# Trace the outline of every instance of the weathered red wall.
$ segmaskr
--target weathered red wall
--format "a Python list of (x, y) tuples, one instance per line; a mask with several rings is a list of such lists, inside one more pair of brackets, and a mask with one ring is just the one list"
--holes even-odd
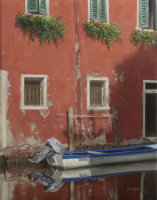
[(65, 199), (69, 199), (69, 184), (64, 185), (59, 191), (55, 192), (44, 192), (44, 189), (42, 185), (38, 183), (33, 185), (35, 186), (33, 188), (33, 186), (30, 182), (30, 184), (28, 183), (25, 185), (21, 183), (18, 183), (15, 187), (13, 194), (14, 199), (17, 200), (23, 199), (24, 200), (33, 200), (31, 199), (35, 198), (39, 200), (45, 200), (43, 199), (52, 200), (50, 199), (62, 200), (63, 198)]
[(141, 174), (139, 173), (140, 174), (136, 173), (138, 174), (134, 174), (119, 176), (118, 179), (118, 199), (126, 199), (130, 200), (134, 199), (135, 200), (139, 200), (141, 197), (140, 196), (143, 191), (141, 191)]
[[(21, 200), (19, 199), (27, 200), (31, 200), (35, 197), (38, 199), (43, 200), (46, 198), (47, 200), (52, 199), (60, 200), (63, 199), (67, 200), (71, 198), (73, 192), (74, 196), (74, 199), (84, 200), (82, 199), (90, 200), (94, 200), (92, 199), (99, 200), (107, 199), (110, 200), (119, 199), (138, 200), (140, 199), (141, 189), (141, 174), (134, 174), (134, 176), (130, 175), (126, 175), (114, 177), (108, 177), (99, 179), (87, 180), (78, 181), (74, 182), (74, 190), (70, 190), (70, 183), (66, 183), (61, 187), (59, 191), (55, 192), (44, 192), (44, 186), (37, 182), (35, 183), (18, 181), (14, 188), (13, 193), (12, 195), (15, 200)], [(117, 179), (117, 182), (115, 182), (115, 179)]]
[[(80, 49), (81, 55), (80, 62), (81, 80), (80, 78), (81, 86), (81, 95), (79, 103), (82, 105), (81, 115), (83, 113), (101, 116), (101, 114), (113, 113), (113, 106), (117, 107), (119, 115), (119, 119), (120, 139), (122, 143), (129, 140), (135, 142), (139, 142), (139, 139), (142, 138), (142, 94), (143, 80), (155, 80), (157, 72), (157, 64), (156, 49), (139, 49), (130, 42), (130, 32), (137, 27), (137, 1), (127, 0), (118, 1), (116, 0), (109, 0), (109, 22), (118, 24), (122, 32), (122, 42), (114, 44), (112, 51), (98, 41), (94, 41), (86, 36), (82, 28), (82, 24), (88, 17), (87, 1), (78, 1), (79, 16), (80, 24), (79, 22)], [(109, 77), (110, 85), (110, 105), (111, 109), (108, 111), (97, 111), (87, 112), (86, 107), (86, 100), (87, 74), (97, 77), (101, 77), (104, 76)], [(91, 118), (91, 120), (83, 120), (79, 123), (83, 123), (84, 127), (89, 127), (89, 122), (93, 127), (93, 134), (98, 135), (102, 134), (102, 132), (106, 132), (106, 136), (107, 142), (114, 143), (115, 133), (113, 123), (108, 119), (99, 117), (97, 118)]]
[[(37, 38), (33, 43), (28, 36), (24, 36), (21, 30), (15, 26), (15, 18), (18, 13), (24, 12), (24, 1), (17, 0), (13, 1), (7, 0), (3, 0), (2, 11), (3, 9), (2, 25), (3, 23), (2, 38), (3, 42), (2, 47), (3, 54), (2, 58), (2, 68), (8, 72), (8, 76), (10, 83), (9, 93), (8, 112), (7, 116), (10, 128), (10, 132), (13, 136), (16, 142), (23, 142), (30, 138), (39, 142), (43, 142), (50, 137), (55, 137), (65, 144), (67, 141), (67, 110), (69, 106), (73, 107), (75, 115), (95, 115), (99, 117), (89, 117), (80, 118), (76, 116), (74, 121), (77, 140), (80, 136), (84, 135), (82, 141), (87, 135), (91, 140), (91, 145), (94, 137), (103, 135), (106, 139), (106, 143), (115, 143), (115, 135), (113, 119), (100, 117), (103, 114), (113, 114), (113, 106), (117, 106), (119, 115), (120, 140), (123, 142), (133, 139), (139, 140), (142, 136), (142, 82), (144, 79), (151, 80), (156, 79), (156, 71), (157, 63), (156, 52), (152, 49), (143, 50), (136, 47), (130, 42), (130, 31), (137, 27), (137, 4), (136, 0), (109, 0), (109, 23), (116, 23), (120, 26), (122, 33), (122, 42), (114, 44), (111, 50), (105, 45), (98, 41), (94, 41), (86, 36), (81, 24), (88, 19), (88, 1), (74, 0), (56, 0), (50, 1), (50, 16), (61, 16), (67, 30), (65, 40), (57, 47), (53, 45), (47, 45), (41, 46)], [(48, 97), (50, 108), (46, 111), (20, 111), (20, 100), (21, 74), (45, 74), (49, 75), (48, 86)], [(87, 74), (97, 77), (105, 76), (109, 77), (110, 85), (110, 110), (106, 111), (87, 111), (86, 106), (86, 102)], [(76, 70), (76, 64), (79, 68), (80, 72), (80, 78)], [(79, 44), (79, 49), (75, 51), (75, 44)], [(100, 136), (98, 143), (103, 139)]]
[[(10, 122), (10, 126), (11, 132), (16, 141), (22, 141), (26, 138), (32, 137), (37, 140), (44, 141), (51, 137), (55, 137), (65, 143), (67, 139), (67, 113), (66, 113), (69, 106), (74, 106), (75, 82), (74, 36), (73, 17), (73, 1), (61, 1), (63, 0), (50, 1), (50, 15), (55, 16), (61, 16), (62, 20), (65, 24), (67, 32), (65, 41), (61, 42), (57, 47), (54, 45), (45, 45), (41, 46), (37, 38), (33, 43), (27, 35), (24, 36), (21, 30), (15, 26), (15, 18), (18, 13), (24, 12), (24, 1), (17, 0), (13, 2), (14, 1), (5, 0), (3, 3), (3, 13), (6, 24), (3, 28), (3, 49), (4, 53), (3, 58), (3, 69), (8, 71), (10, 84), (9, 94), (10, 92), (9, 100), (8, 119)], [(20, 111), (20, 100), (21, 74), (46, 74), (49, 76), (48, 83), (48, 99), (50, 107), (47, 111)], [(31, 133), (30, 129), (33, 122), (36, 127)]]

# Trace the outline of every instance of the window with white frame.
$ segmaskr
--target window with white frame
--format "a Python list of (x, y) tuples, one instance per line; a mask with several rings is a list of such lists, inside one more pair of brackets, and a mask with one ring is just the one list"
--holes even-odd
[(34, 110), (39, 109), (47, 109), (47, 80), (48, 76), (46, 75), (22, 75), (21, 84), (21, 105), (22, 109), (30, 109)]
[(157, 0), (139, 0), (139, 28), (148, 29), (152, 29), (157, 30)]
[(89, 14), (89, 18), (96, 21), (101, 21), (108, 22), (108, 0), (88, 0), (89, 2), (89, 10), (90, 10)]
[(34, 14), (49, 15), (49, 0), (25, 0), (25, 12), (27, 13)]
[(157, 81), (153, 81), (145, 80), (143, 82), (143, 125), (144, 137), (157, 137)]
[(87, 79), (87, 109), (90, 110), (102, 110), (109, 109), (109, 79), (107, 77), (99, 78), (90, 77), (88, 78)]

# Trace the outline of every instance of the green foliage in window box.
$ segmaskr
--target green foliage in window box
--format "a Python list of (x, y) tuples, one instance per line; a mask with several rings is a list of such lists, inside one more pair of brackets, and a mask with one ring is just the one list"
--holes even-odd
[(141, 30), (134, 30), (131, 32), (131, 36), (130, 41), (139, 46), (149, 47), (150, 46), (157, 46), (157, 31), (153, 31)]
[(29, 34), (32, 40), (34, 40), (36, 35), (40, 40), (40, 41), (42, 44), (47, 42), (50, 43), (57, 43), (62, 39), (64, 38), (65, 32), (65, 28), (64, 24), (60, 21), (60, 18), (56, 18), (48, 17), (41, 15), (34, 15), (36, 14), (31, 15), (23, 14), (19, 14), (18, 16), (17, 14), (16, 21), (17, 25), (21, 27), (25, 34)]
[(119, 26), (115, 24), (107, 24), (102, 21), (98, 22), (91, 20), (90, 22), (86, 21), (83, 24), (84, 30), (86, 31), (86, 35), (92, 38), (92, 39), (96, 39), (99, 40), (104, 43), (108, 45), (109, 48), (111, 48), (114, 42), (119, 41), (121, 41), (120, 36), (121, 36), (121, 32)]

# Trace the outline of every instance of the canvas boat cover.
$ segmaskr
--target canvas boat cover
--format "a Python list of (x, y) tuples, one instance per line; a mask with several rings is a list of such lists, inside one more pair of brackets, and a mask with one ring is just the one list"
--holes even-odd
[(47, 163), (50, 165), (55, 162), (54, 155), (57, 154), (61, 154), (59, 155), (63, 154), (64, 149), (60, 142), (56, 139), (54, 138), (52, 138), (48, 140), (47, 141), (44, 148), (43, 149), (40, 153), (36, 154), (33, 156), (29, 156), (29, 161), (33, 163), (37, 163), (36, 164), (41, 162), (42, 161), (46, 159)]

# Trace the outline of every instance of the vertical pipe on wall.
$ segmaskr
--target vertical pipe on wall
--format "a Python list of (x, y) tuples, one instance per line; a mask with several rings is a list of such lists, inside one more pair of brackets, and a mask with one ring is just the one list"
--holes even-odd
[(6, 137), (7, 131), (7, 123), (6, 119), (7, 115), (7, 72), (2, 70), (0, 70), (0, 147), (7, 147), (7, 135)]
[(75, 39), (75, 63), (76, 79), (76, 114), (81, 114), (82, 102), (82, 95), (81, 90), (82, 92), (81, 83), (81, 71), (80, 67), (81, 65), (80, 61), (81, 63), (80, 45), (80, 33), (79, 28), (80, 24), (79, 26), (80, 21), (79, 16), (79, 0), (73, 0), (73, 9), (74, 23)]
[(115, 133), (115, 142), (117, 146), (120, 146), (120, 134), (118, 122), (118, 111), (116, 107), (113, 108), (114, 115), (114, 119)]
[(68, 130), (69, 144), (69, 150), (72, 151), (74, 146), (74, 142), (73, 139), (74, 141), (73, 130), (73, 109), (74, 108), (70, 107), (68, 109)]
[[(74, 142), (73, 127), (73, 109), (74, 108), (70, 107), (68, 109), (68, 130), (69, 144), (69, 150), (72, 151), (74, 147)], [(74, 200), (74, 182), (71, 182), (70, 185), (70, 200)]]

